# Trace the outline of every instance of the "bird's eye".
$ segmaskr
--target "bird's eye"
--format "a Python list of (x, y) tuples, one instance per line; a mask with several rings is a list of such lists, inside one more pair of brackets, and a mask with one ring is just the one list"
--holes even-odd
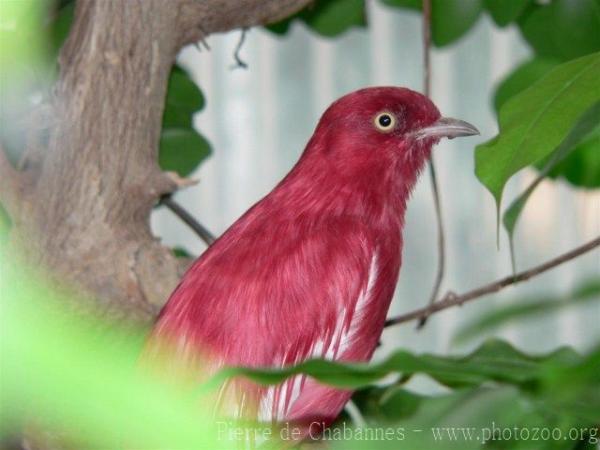
[(390, 132), (395, 128), (396, 124), (396, 120), (395, 116), (391, 113), (387, 112), (381, 112), (375, 116), (374, 120), (374, 124), (377, 129), (382, 132)]

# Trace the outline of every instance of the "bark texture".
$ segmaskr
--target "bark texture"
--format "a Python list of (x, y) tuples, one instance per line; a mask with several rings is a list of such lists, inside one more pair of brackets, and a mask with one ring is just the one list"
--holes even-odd
[(16, 172), (5, 159), (0, 158), (1, 200), (5, 203), (14, 223), (13, 240), (24, 247), (27, 261), (49, 269), (59, 279), (75, 285), (92, 297), (107, 315), (146, 321), (153, 318), (179, 280), (184, 266), (150, 233), (149, 214), (161, 195), (176, 190), (180, 180), (160, 170), (157, 160), (163, 109), (169, 72), (179, 50), (185, 45), (202, 39), (211, 33), (272, 22), (287, 16), (306, 5), (308, 0), (78, 0), (71, 32), (60, 53), (60, 77), (54, 91), (51, 107), (53, 119), (45, 146), (28, 149), (21, 172)]

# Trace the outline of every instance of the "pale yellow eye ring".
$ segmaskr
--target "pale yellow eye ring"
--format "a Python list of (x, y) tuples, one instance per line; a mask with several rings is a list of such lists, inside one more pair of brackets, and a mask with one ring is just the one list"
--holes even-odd
[(380, 132), (387, 133), (392, 131), (396, 126), (397, 121), (395, 115), (387, 111), (382, 111), (376, 115), (373, 121), (374, 125)]

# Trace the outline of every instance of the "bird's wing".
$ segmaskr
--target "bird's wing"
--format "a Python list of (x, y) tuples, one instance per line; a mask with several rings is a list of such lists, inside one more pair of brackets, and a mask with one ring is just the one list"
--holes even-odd
[[(310, 335), (288, 345), (288, 353), (274, 361), (274, 365), (281, 366), (294, 365), (306, 360), (320, 358), (329, 360), (362, 361), (368, 360), (376, 346), (383, 324), (377, 325), (385, 317), (385, 312), (380, 314), (381, 320), (377, 316), (379, 312), (374, 304), (376, 284), (379, 274), (378, 252), (374, 251), (366, 251), (354, 262), (347, 260), (341, 253), (338, 260), (334, 262), (327, 282), (330, 289), (325, 301), (330, 303), (323, 309), (322, 314), (332, 313), (330, 317), (319, 326), (314, 328), (308, 328)], [(334, 418), (350, 396), (350, 392), (337, 390), (320, 384), (304, 375), (295, 375), (279, 385), (267, 387), (261, 397), (258, 412), (259, 419), (266, 421), (303, 420), (307, 415), (325, 420)]]
[[(313, 358), (356, 360), (368, 359), (376, 345), (385, 317), (386, 304), (381, 312), (373, 308), (373, 300), (379, 295), (377, 282), (381, 262), (373, 237), (365, 226), (351, 221), (328, 223), (304, 233), (284, 224), (279, 228), (271, 227), (269, 234), (241, 233), (218, 241), (190, 270), (163, 310), (153, 335), (169, 334), (175, 337), (185, 357), (194, 357), (189, 348), (202, 348), (211, 358), (215, 366), (240, 365), (258, 367), (278, 367), (295, 364)], [(260, 399), (260, 418), (279, 420), (286, 416), (306, 388), (306, 377), (299, 376), (264, 391)]]

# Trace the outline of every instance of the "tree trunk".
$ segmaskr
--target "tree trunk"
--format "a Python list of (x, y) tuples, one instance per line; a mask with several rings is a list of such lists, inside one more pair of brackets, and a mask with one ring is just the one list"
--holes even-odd
[(255, 25), (283, 18), (305, 6), (308, 0), (78, 0), (70, 34), (60, 53), (60, 75), (51, 104), (54, 120), (49, 129), (47, 147), (28, 151), (21, 173), (16, 172), (0, 157), (0, 177), (3, 189), (2, 198), (13, 220), (13, 242), (21, 244), (27, 261), (51, 270), (52, 275), (92, 296), (103, 313), (108, 316), (149, 321), (164, 303), (182, 275), (183, 265), (151, 234), (148, 217), (161, 195), (178, 189), (177, 178), (161, 171), (157, 163), (158, 147), (168, 77), (177, 52), (186, 44), (203, 39), (210, 33)]

